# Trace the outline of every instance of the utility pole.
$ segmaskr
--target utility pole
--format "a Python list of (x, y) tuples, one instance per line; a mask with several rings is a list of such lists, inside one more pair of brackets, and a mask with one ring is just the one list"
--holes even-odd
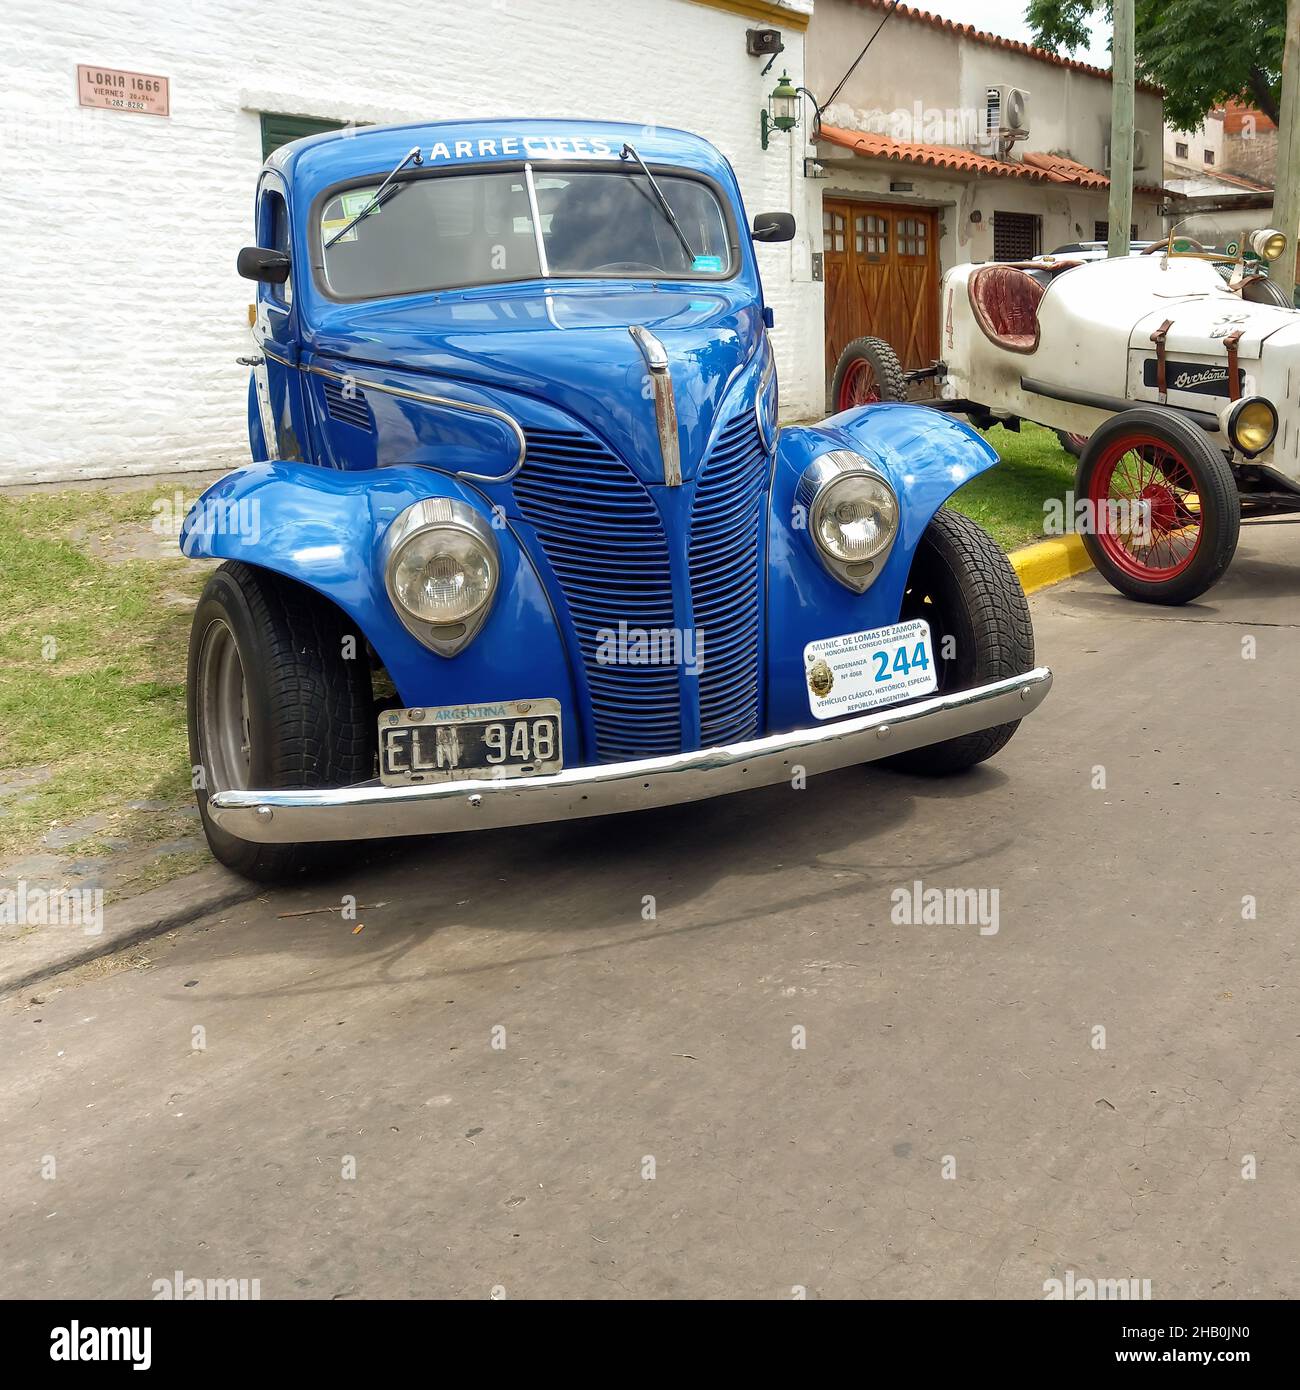
[[(1131, 249), (1130, 236), (1132, 220), (1133, 186), (1135, 81), (1134, 75), (1135, 15), (1134, 0), (1113, 0), (1112, 83), (1108, 257), (1129, 256)], [(1300, 0), (1291, 0), (1292, 6), (1300, 6)]]
[(1300, 0), (1289, 0), (1286, 21), (1274, 196), (1274, 225), (1288, 237), (1288, 248), (1270, 270), (1270, 277), (1289, 298), (1293, 294), (1296, 277), (1296, 244), (1300, 236)]

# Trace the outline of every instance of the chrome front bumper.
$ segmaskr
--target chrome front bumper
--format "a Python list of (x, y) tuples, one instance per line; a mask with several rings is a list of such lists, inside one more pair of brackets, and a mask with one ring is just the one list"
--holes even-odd
[(782, 734), (675, 755), (571, 769), (537, 777), (386, 787), (374, 782), (330, 790), (223, 791), (208, 802), (209, 817), (222, 829), (244, 840), (262, 843), (338, 841), (411, 836), (513, 826), (625, 812), (683, 803), (790, 780), (797, 764), (810, 775), (876, 760), (1023, 718), (1040, 704), (1053, 684), (1050, 670), (1039, 668), (1024, 674), (960, 692)]

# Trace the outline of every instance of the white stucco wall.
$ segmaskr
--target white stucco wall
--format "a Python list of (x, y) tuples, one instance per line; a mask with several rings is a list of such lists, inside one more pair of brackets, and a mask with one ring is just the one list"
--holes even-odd
[[(900, 14), (890, 18), (825, 118), (831, 123), (846, 124), (851, 113), (912, 111), (918, 102), (927, 121), (935, 118), (956, 130), (958, 112), (973, 120), (984, 110), (988, 85), (1010, 85), (1028, 92), (1029, 138), (1014, 147), (1013, 159), (1027, 150), (1065, 154), (1095, 169), (1104, 171), (1104, 148), (1109, 138), (1112, 92), (1108, 78), (979, 41), (934, 27), (925, 20)], [(819, 0), (809, 36), (806, 63), (810, 86), (824, 101), (881, 20), (881, 13), (848, 0)], [(1162, 160), (1162, 102), (1159, 94), (1140, 87), (1135, 94), (1135, 127), (1146, 132), (1147, 164), (1137, 173), (1158, 184)], [(929, 143), (970, 145), (930, 130), (900, 137)]]
[[(687, 0), (316, 0), (199, 0), (162, 7), (156, 0), (8, 0), (0, 60), (0, 147), (9, 201), (0, 229), (4, 263), (0, 302), (14, 342), (0, 426), (0, 483), (238, 464), (246, 460), (245, 371), (233, 359), (251, 350), (246, 318), (250, 287), (234, 273), (235, 253), (251, 239), (251, 199), (260, 153), (259, 111), (365, 121), (533, 116), (612, 119), (683, 126), (713, 139), (735, 166), (749, 212), (790, 209), (801, 227), (794, 244), (759, 248), (787, 417), (813, 413), (821, 402), (822, 286), (812, 281), (807, 232), (820, 236), (820, 187), (802, 178), (802, 141), (776, 138), (766, 153), (759, 148), (758, 113), (775, 78), (745, 52), (744, 30), (774, 23)], [(78, 62), (162, 75), (172, 82), (169, 118), (78, 107), (75, 78)], [(803, 78), (803, 32), (787, 24), (779, 65)], [(807, 15), (813, 0), (787, 0), (789, 8)]]
[[(898, 15), (888, 22), (825, 116), (827, 124), (877, 132), (901, 139), (990, 152), (962, 135), (981, 125), (988, 85), (1013, 85), (1029, 92), (1029, 138), (1013, 147), (1013, 161), (1026, 150), (1063, 154), (1103, 171), (1110, 123), (1112, 90), (1109, 79), (944, 31), (921, 19)], [(824, 142), (815, 149), (827, 176), (819, 182), (825, 198), (840, 196), (940, 209), (940, 267), (993, 258), (993, 218), (996, 211), (1030, 213), (1042, 218), (1042, 250), (1094, 237), (1095, 222), (1108, 220), (1108, 193), (1061, 184), (975, 175), (902, 162), (864, 159)], [(809, 86), (825, 99), (882, 18), (879, 11), (847, 0), (819, 0), (805, 49)], [(1162, 104), (1158, 94), (1139, 89), (1135, 102), (1135, 126), (1148, 132), (1147, 165), (1138, 182), (1160, 183)], [(1138, 193), (1132, 211), (1140, 239), (1164, 234), (1157, 197)], [(890, 181), (911, 183), (911, 193), (891, 194)]]
[[(1182, 172), (1192, 169), (1216, 172), (1222, 169), (1225, 163), (1225, 121), (1222, 113), (1213, 113), (1196, 131), (1181, 131), (1167, 125), (1164, 130), (1163, 151), (1166, 165), (1175, 166), (1177, 171)], [(1180, 143), (1187, 145), (1187, 155), (1179, 156), (1176, 148)], [(1206, 150), (1214, 155), (1211, 165), (1205, 162)]]

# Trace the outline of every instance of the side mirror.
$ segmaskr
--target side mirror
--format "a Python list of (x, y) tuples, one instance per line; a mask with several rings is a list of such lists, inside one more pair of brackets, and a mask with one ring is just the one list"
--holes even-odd
[(787, 212), (758, 213), (754, 218), (752, 232), (753, 240), (763, 242), (784, 242), (794, 238), (796, 231), (795, 217)]
[(242, 248), (238, 254), (237, 269), (241, 277), (270, 284), (284, 284), (289, 277), (291, 262), (287, 254), (278, 250), (253, 246)]

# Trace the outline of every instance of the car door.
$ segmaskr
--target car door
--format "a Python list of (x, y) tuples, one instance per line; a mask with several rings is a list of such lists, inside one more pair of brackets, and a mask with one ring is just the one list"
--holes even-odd
[[(304, 460), (310, 458), (310, 443), (299, 363), (300, 354), (293, 303), (293, 270), (283, 285), (258, 282), (252, 329), (258, 352), (250, 363), (253, 369), (253, 392), (264, 450), (262, 456), (269, 459)], [(258, 245), (293, 254), (288, 194), (278, 173), (264, 170), (258, 185), (256, 220)]]

